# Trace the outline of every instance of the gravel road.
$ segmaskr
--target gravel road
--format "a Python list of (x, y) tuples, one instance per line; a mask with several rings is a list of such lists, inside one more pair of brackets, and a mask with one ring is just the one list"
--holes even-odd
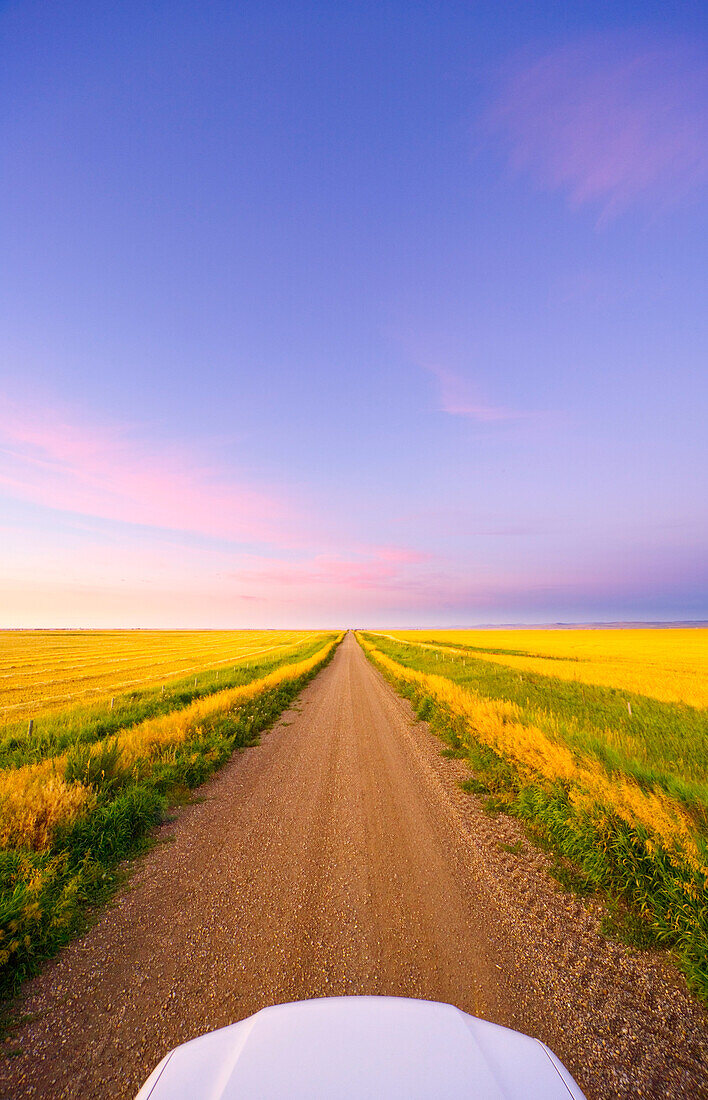
[(71, 945), (27, 987), (19, 1010), (28, 1017), (6, 1040), (0, 1066), (0, 1098), (131, 1097), (166, 1050), (203, 1032), (236, 1021), (269, 1004), (304, 998), (351, 994), (403, 995), (452, 1002), (467, 1011), (538, 1036), (558, 1053), (590, 1097), (708, 1097), (708, 1044), (705, 1014), (690, 999), (676, 973), (658, 956), (637, 954), (598, 935), (598, 911), (558, 888), (547, 872), (547, 858), (528, 844), (517, 823), (503, 816), (491, 818), (458, 785), (466, 765), (440, 755), (441, 744), (366, 660), (352, 634), (347, 636), (332, 660), (257, 747), (236, 755), (160, 833), (161, 842), (137, 863), (129, 883), (86, 935)]

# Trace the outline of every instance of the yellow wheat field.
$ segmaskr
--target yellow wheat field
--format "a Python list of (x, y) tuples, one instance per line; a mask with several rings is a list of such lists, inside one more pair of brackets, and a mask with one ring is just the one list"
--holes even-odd
[[(68, 754), (63, 754), (36, 764), (0, 770), (0, 849), (13, 847), (40, 850), (48, 847), (58, 826), (67, 824), (89, 811), (96, 797), (91, 789), (79, 781), (67, 782), (64, 776)], [(205, 720), (217, 714), (225, 714), (253, 699), (263, 692), (305, 675), (324, 659), (336, 643), (337, 639), (329, 642), (308, 658), (283, 665), (264, 676), (245, 685), (227, 689), (198, 700), (179, 710), (138, 723), (109, 741), (118, 748), (122, 765), (144, 770), (156, 756), (183, 742), (196, 731)], [(100, 754), (106, 743), (98, 741), (91, 747), (92, 754)]]
[(0, 723), (14, 721), (24, 715), (35, 717), (78, 703), (91, 703), (120, 693), (173, 682), (191, 675), (198, 675), (208, 669), (226, 669), (270, 653), (282, 655), (324, 635), (313, 631), (241, 631), (0, 631)]
[[(619, 689), (655, 698), (665, 702), (682, 702), (698, 708), (708, 707), (708, 628), (641, 628), (637, 629), (536, 629), (457, 631), (394, 631), (386, 636), (425, 645), (466, 646), (475, 647), (474, 658), (572, 681)], [(491, 649), (521, 651), (523, 655), (483, 652)]]

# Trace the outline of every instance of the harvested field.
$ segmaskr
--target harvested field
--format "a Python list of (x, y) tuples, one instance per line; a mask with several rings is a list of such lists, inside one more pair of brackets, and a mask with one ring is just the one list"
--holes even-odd
[(124, 692), (152, 685), (171, 685), (184, 677), (216, 672), (266, 653), (296, 647), (316, 632), (270, 631), (6, 631), (0, 632), (0, 723), (11, 723), (21, 714), (37, 718), (76, 703), (104, 700)]

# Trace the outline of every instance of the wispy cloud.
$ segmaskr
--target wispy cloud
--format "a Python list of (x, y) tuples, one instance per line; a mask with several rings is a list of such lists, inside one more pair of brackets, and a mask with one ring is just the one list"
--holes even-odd
[(210, 467), (187, 449), (152, 443), (121, 426), (83, 422), (75, 416), (67, 418), (36, 407), (31, 409), (7, 402), (0, 405), (0, 487), (10, 496), (60, 510), (99, 518), (237, 540), (287, 541), (286, 530), (293, 520), (290, 506), (279, 494), (249, 485), (225, 471)]
[(281, 588), (316, 589), (338, 589), (342, 591), (383, 590), (390, 592), (410, 591), (421, 587), (425, 582), (414, 567), (429, 561), (429, 555), (406, 548), (383, 546), (366, 553), (333, 555), (318, 554), (303, 560), (292, 562), (263, 558), (233, 574), (234, 579), (252, 585)]
[(511, 66), (505, 74), (489, 119), (493, 131), (503, 140), (512, 168), (527, 173), (541, 188), (564, 191), (573, 207), (591, 204), (599, 210), (602, 221), (638, 204), (655, 212), (708, 183), (708, 44), (627, 34), (591, 36)]
[(439, 410), (455, 416), (465, 417), (483, 423), (489, 423), (527, 419), (535, 414), (487, 403), (483, 400), (470, 381), (450, 370), (439, 366), (426, 364), (425, 368), (435, 377), (439, 385)]

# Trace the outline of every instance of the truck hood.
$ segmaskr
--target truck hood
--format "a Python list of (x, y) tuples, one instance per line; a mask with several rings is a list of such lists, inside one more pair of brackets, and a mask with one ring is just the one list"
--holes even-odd
[(163, 1059), (138, 1094), (137, 1100), (234, 1100), (240, 1098), (307, 1100), (317, 1098), (426, 1098), (502, 1100), (583, 1100), (583, 1094), (563, 1066), (547, 1047), (535, 1039), (473, 1017), (452, 1006), (434, 1002), (384, 997), (344, 997), (304, 1001), (264, 1009), (243, 1021), (205, 1035), (176, 1048)]

